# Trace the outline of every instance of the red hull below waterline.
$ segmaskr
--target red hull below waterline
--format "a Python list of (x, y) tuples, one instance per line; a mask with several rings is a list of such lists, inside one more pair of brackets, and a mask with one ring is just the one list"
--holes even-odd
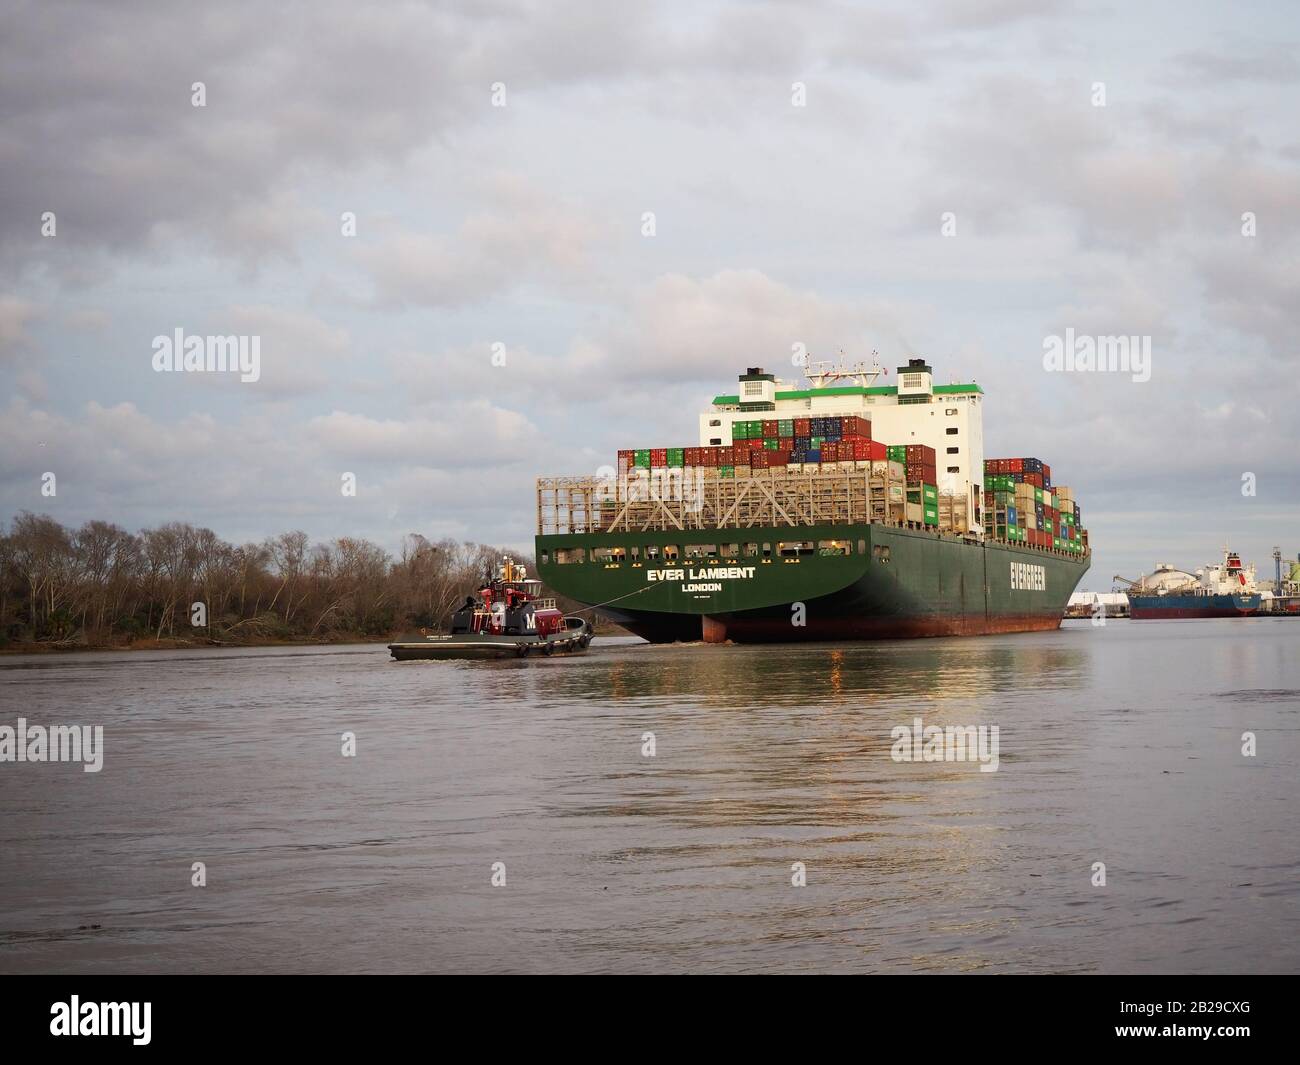
[[(804, 626), (792, 627), (790, 616), (749, 618), (735, 617), (701, 617), (698, 631), (679, 630), (674, 636), (681, 640), (701, 640), (706, 643), (786, 643), (796, 641), (828, 641), (970, 636), (1056, 630), (1063, 619), (1058, 615), (1021, 614), (993, 616), (836, 617), (819, 620), (808, 618)], [(625, 620), (620, 623), (638, 636), (656, 642), (674, 638), (664, 633), (653, 622), (643, 627), (635, 620)]]

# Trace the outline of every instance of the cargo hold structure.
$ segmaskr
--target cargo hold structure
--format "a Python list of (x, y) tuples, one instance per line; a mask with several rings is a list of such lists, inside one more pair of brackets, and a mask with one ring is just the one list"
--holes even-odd
[(1079, 507), (1067, 489), (1052, 489), (1050, 467), (1036, 458), (984, 459), (981, 388), (974, 384), (934, 385), (931, 366), (915, 358), (899, 369), (898, 386), (878, 386), (879, 368), (845, 367), (808, 374), (809, 388), (791, 388), (757, 367), (741, 375), (736, 395), (720, 395), (700, 418), (699, 445), (620, 450), (615, 477), (543, 477), (537, 482), (537, 561), (540, 576), (556, 591), (582, 602), (648, 640), (781, 641), (982, 634), (1057, 628), (1071, 593), (1090, 565), (1090, 550)]

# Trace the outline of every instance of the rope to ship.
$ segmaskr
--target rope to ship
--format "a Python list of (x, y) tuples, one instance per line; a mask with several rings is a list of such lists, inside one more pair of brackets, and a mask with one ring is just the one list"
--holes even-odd
[(589, 611), (598, 609), (602, 607), (639, 594), (659, 586), (654, 584), (647, 584), (646, 586), (602, 603), (589, 606), (572, 611), (572, 614), (578, 614)]

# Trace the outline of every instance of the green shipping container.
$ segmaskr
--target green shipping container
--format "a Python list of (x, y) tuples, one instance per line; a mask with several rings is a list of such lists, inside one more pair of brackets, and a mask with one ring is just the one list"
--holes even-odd
[(1062, 541), (1058, 538), (1054, 538), (1053, 543), (1054, 548), (1060, 549)]
[(684, 460), (684, 449), (678, 448), (667, 449), (667, 467), (682, 467)]
[(719, 476), (722, 478), (735, 478), (735, 470), (733, 466), (723, 466), (719, 468)]
[(650, 468), (650, 450), (636, 450), (634, 453), (634, 467)]
[(906, 462), (906, 445), (895, 445), (887, 447), (887, 457), (888, 461)]
[(923, 497), (925, 502), (934, 504), (937, 510), (937, 501), (938, 499), (937, 486), (928, 484), (922, 484)]
[(775, 438), (766, 438), (764, 441), (764, 448), (767, 450), (777, 450), (779, 447), (779, 439)]
[(733, 423), (732, 430), (732, 440), (748, 440), (748, 428), (747, 423), (738, 421)]
[(932, 507), (927, 506), (923, 508), (923, 519), (925, 524), (930, 525), (938, 525), (938, 506)]
[(778, 419), (779, 436), (784, 437), (791, 437), (794, 435), (793, 430), (793, 419)]
[(1034, 490), (1034, 497), (1036, 503), (1043, 503), (1043, 489), (1036, 487)]

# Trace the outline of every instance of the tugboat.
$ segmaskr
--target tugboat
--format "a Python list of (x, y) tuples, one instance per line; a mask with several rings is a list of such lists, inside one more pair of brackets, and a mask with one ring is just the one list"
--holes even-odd
[(1256, 586), (1254, 566), (1243, 567), (1239, 554), (1225, 548), (1223, 564), (1204, 567), (1193, 575), (1164, 564), (1157, 564), (1156, 573), (1131, 581), (1118, 576), (1116, 580), (1129, 584), (1127, 595), (1131, 618), (1135, 620), (1244, 617), (1255, 615), (1260, 610), (1262, 597)]
[(452, 614), (449, 634), (433, 634), (424, 629), (387, 646), (395, 660), (501, 658), (525, 658), (531, 655), (581, 654), (589, 646), (593, 633), (591, 623), (580, 617), (560, 614), (554, 598), (539, 598), (542, 581), (528, 578), (525, 569), (506, 556), (493, 572), (489, 567), (483, 587)]

